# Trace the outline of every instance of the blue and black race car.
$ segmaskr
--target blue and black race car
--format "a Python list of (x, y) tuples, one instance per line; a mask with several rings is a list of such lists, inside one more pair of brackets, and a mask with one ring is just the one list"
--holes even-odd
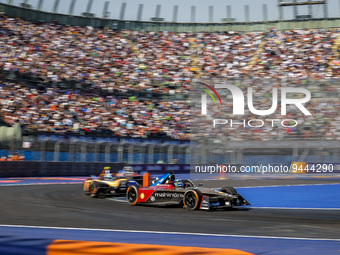
[(208, 210), (214, 208), (231, 208), (234, 206), (250, 205), (250, 203), (239, 194), (237, 192), (233, 187), (227, 186), (219, 189), (205, 188), (200, 185), (198, 187), (189, 179), (181, 180), (183, 179), (176, 179), (174, 173), (168, 173), (159, 177), (157, 181), (148, 187), (143, 187), (139, 185), (130, 185), (128, 188), (126, 193), (127, 199), (130, 205), (147, 204), (176, 204), (183, 206), (189, 210), (203, 209)]

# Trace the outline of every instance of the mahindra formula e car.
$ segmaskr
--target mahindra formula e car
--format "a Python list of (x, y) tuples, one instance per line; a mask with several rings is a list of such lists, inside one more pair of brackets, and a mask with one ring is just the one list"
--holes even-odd
[(139, 185), (143, 183), (143, 175), (133, 172), (131, 168), (126, 168), (122, 170), (115, 174), (112, 174), (109, 167), (105, 167), (104, 169), (98, 177), (92, 176), (86, 180), (85, 180), (83, 188), (84, 192), (92, 197), (106, 196), (121, 195), (125, 194), (129, 185)]
[(148, 187), (142, 187), (138, 185), (132, 185), (128, 187), (126, 195), (130, 205), (147, 204), (176, 204), (183, 206), (189, 210), (203, 209), (208, 210), (214, 208), (230, 208), (234, 206), (250, 205), (250, 203), (243, 198), (233, 187), (224, 187), (220, 189), (203, 188), (201, 184), (197, 188), (192, 181), (188, 180), (175, 179), (175, 175), (172, 173), (168, 173), (158, 178), (160, 179)]

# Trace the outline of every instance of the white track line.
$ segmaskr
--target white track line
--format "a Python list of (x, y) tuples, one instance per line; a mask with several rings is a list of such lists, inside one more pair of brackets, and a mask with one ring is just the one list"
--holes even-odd
[(240, 235), (236, 235), (216, 234), (198, 233), (178, 232), (174, 232), (152, 231), (130, 230), (107, 229), (99, 229), (81, 228), (59, 227), (36, 226), (16, 225), (1, 225), (0, 223), (0, 227), (5, 227), (26, 228), (49, 229), (68, 230), (91, 231), (114, 232), (138, 233), (158, 234), (181, 235), (188, 235), (205, 236), (228, 237), (244, 238), (273, 239), (295, 240), (299, 240), (326, 241), (335, 241), (340, 242), (340, 239), (336, 239), (314, 238), (308, 238), (288, 237), (266, 236), (260, 236)]
[(128, 201), (126, 199), (122, 200), (124, 199), (120, 199), (112, 198), (109, 197), (105, 199), (109, 200), (114, 201), (127, 203)]
[[(276, 209), (293, 210), (332, 210), (332, 211), (336, 210), (340, 210), (340, 208), (308, 208), (290, 207), (258, 207), (249, 206), (245, 207), (241, 207), (243, 208), (260, 209)], [(107, 198), (105, 199), (109, 200), (123, 203), (127, 203), (129, 202), (125, 199)]]

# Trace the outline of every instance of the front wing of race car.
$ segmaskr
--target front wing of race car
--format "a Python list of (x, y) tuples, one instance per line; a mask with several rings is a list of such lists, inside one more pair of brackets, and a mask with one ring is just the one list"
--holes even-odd
[(93, 197), (100, 196), (110, 196), (114, 195), (125, 194), (126, 191), (128, 186), (128, 180), (126, 179), (119, 179), (112, 181), (106, 181), (89, 179), (84, 182), (84, 192), (89, 195)]
[(199, 209), (205, 210), (209, 210), (215, 208), (231, 208), (235, 206), (238, 206), (249, 205), (251, 204), (240, 195), (239, 194), (233, 195), (210, 196), (207, 194), (203, 194), (201, 199), (200, 202)]

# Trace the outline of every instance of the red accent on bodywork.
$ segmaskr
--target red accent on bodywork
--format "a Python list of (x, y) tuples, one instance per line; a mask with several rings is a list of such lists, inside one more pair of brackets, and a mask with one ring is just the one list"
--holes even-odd
[[(156, 191), (161, 190), (172, 190), (176, 188), (171, 184), (163, 184), (165, 185), (152, 186), (154, 187), (139, 188), (139, 196), (138, 203), (142, 203), (147, 201), (152, 194)], [(143, 194), (145, 195), (142, 195)]]
[(201, 201), (199, 209), (201, 209), (204, 198), (205, 197), (209, 197), (204, 195), (203, 194)]

